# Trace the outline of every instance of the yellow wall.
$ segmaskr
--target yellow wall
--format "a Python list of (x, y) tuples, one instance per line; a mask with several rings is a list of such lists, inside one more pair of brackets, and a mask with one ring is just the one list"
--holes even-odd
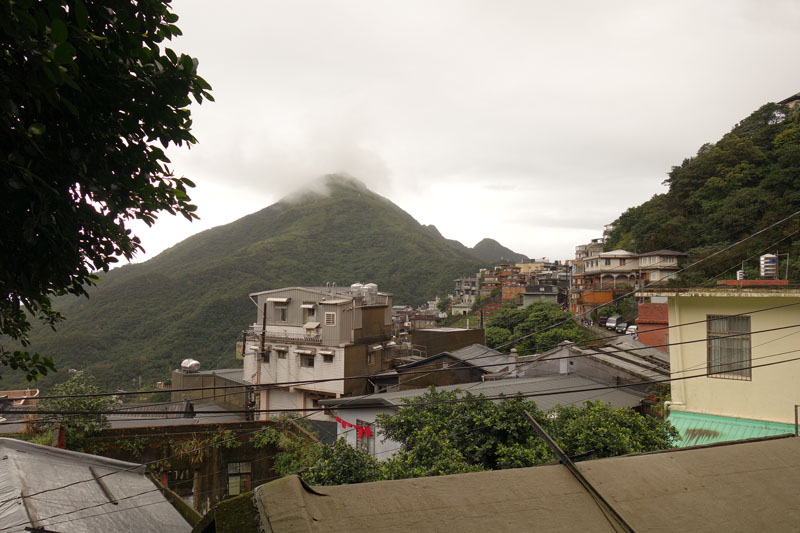
[[(800, 404), (800, 360), (753, 369), (751, 381), (703, 377), (672, 382), (672, 410), (786, 423), (794, 423), (794, 404)], [(800, 296), (732, 296), (669, 296), (669, 326), (704, 320), (710, 315), (727, 315), (749, 313), (752, 332), (791, 325), (800, 324)], [(800, 358), (800, 327), (751, 335), (751, 364), (755, 365)], [(670, 346), (671, 371), (674, 377), (707, 373), (707, 346), (705, 341)], [(669, 343), (675, 343), (707, 338), (706, 322), (669, 329)], [(753, 311), (798, 302), (796, 306), (753, 313)]]

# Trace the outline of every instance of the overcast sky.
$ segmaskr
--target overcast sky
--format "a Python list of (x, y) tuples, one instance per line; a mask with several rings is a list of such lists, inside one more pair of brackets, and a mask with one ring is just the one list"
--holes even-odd
[(530, 257), (571, 258), (575, 246), (601, 235), (604, 224), (667, 188), (661, 185), (671, 167), (730, 130), (733, 125), (766, 102), (782, 100), (800, 90), (800, 69), (795, 65), (800, 44), (800, 3), (792, 1), (545, 2), (541, 1), (260, 1), (177, 0), (172, 3), (184, 35), (171, 46), (199, 59), (199, 72), (212, 86), (216, 102), (193, 107), (194, 131), (200, 143), (190, 150), (170, 150), (174, 171), (198, 184), (191, 194), (202, 220), (190, 223), (164, 215), (151, 230), (135, 226), (147, 251), (136, 260), (145, 260), (196, 232), (235, 220), (272, 204), (303, 183), (326, 173), (346, 172), (406, 210), (422, 224), (435, 224), (443, 235), (471, 246), (486, 236)]

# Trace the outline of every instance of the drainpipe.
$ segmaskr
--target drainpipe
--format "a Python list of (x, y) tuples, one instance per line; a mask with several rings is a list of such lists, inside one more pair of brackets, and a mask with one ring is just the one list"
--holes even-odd
[(670, 407), (674, 405), (681, 406), (685, 406), (684, 402), (665, 401), (664, 404), (664, 417), (665, 421), (667, 419), (669, 415)]

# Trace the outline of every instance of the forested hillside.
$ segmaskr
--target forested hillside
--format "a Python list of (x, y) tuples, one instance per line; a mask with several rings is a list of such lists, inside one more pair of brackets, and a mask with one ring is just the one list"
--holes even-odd
[[(336, 283), (341, 287), (357, 281), (377, 283), (380, 290), (394, 293), (397, 303), (419, 304), (437, 294), (443, 296), (452, 290), (454, 277), (475, 273), (482, 262), (449, 246), (442, 237), (434, 236), (400, 208), (352, 179), (327, 177), (327, 194), (310, 193), (285, 199), (261, 211), (191, 237), (144, 263), (125, 266), (108, 272), (97, 286), (89, 289), (90, 298), (62, 297), (54, 303), (66, 318), (55, 333), (42, 327), (32, 335), (32, 350), (55, 358), (60, 381), (67, 368), (87, 369), (106, 387), (130, 386), (131, 380), (141, 375), (144, 382), (164, 377), (186, 357), (198, 359), (206, 369), (241, 364), (234, 359), (234, 344), (241, 331), (254, 321), (256, 309), (247, 297), (250, 292), (286, 286)], [(8, 372), (3, 377), (4, 388), (22, 384), (21, 377)], [(54, 378), (46, 377), (39, 385), (47, 386)]]
[[(629, 209), (618, 218), (606, 246), (606, 250), (621, 248), (641, 253), (666, 248), (689, 252), (688, 264), (740, 240), (789, 216), (800, 208), (800, 104), (793, 107), (771, 103), (762, 107), (738, 124), (716, 143), (703, 145), (695, 156), (674, 167), (666, 180), (669, 190), (636, 207)], [(800, 283), (800, 237), (800, 217), (795, 217), (683, 273), (682, 282), (688, 284), (713, 283), (718, 279), (733, 278), (742, 261), (747, 261), (748, 277), (756, 277), (758, 256), (767, 252), (791, 253), (790, 280)]]

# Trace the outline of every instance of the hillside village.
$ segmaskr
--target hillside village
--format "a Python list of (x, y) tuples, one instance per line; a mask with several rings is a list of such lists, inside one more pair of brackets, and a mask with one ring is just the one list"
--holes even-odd
[[(187, 105), (211, 99), (211, 86), (197, 74), (198, 61), (155, 44), (181, 33), (166, 2), (109, 8), (89, 0), (48, 5), (17, 1), (4, 6), (1, 111), (9, 148), (7, 177), (0, 184), (10, 215), (0, 227), (0, 379), (0, 531), (88, 532), (557, 531), (796, 531), (800, 517), (800, 348), (800, 93), (764, 105), (668, 172), (667, 191), (627, 210), (574, 247), (570, 257), (532, 257), (506, 247), (513, 234), (491, 235), (470, 248), (414, 217), (352, 176), (332, 173), (258, 211), (193, 235), (141, 263), (112, 268), (118, 257), (132, 259), (142, 243), (124, 224), (134, 219), (152, 225), (161, 211), (198, 218), (186, 192), (194, 183), (172, 173), (167, 155), (150, 143), (195, 145)], [(473, 214), (453, 200), (446, 208), (476, 228), (502, 208), (486, 205)]]

